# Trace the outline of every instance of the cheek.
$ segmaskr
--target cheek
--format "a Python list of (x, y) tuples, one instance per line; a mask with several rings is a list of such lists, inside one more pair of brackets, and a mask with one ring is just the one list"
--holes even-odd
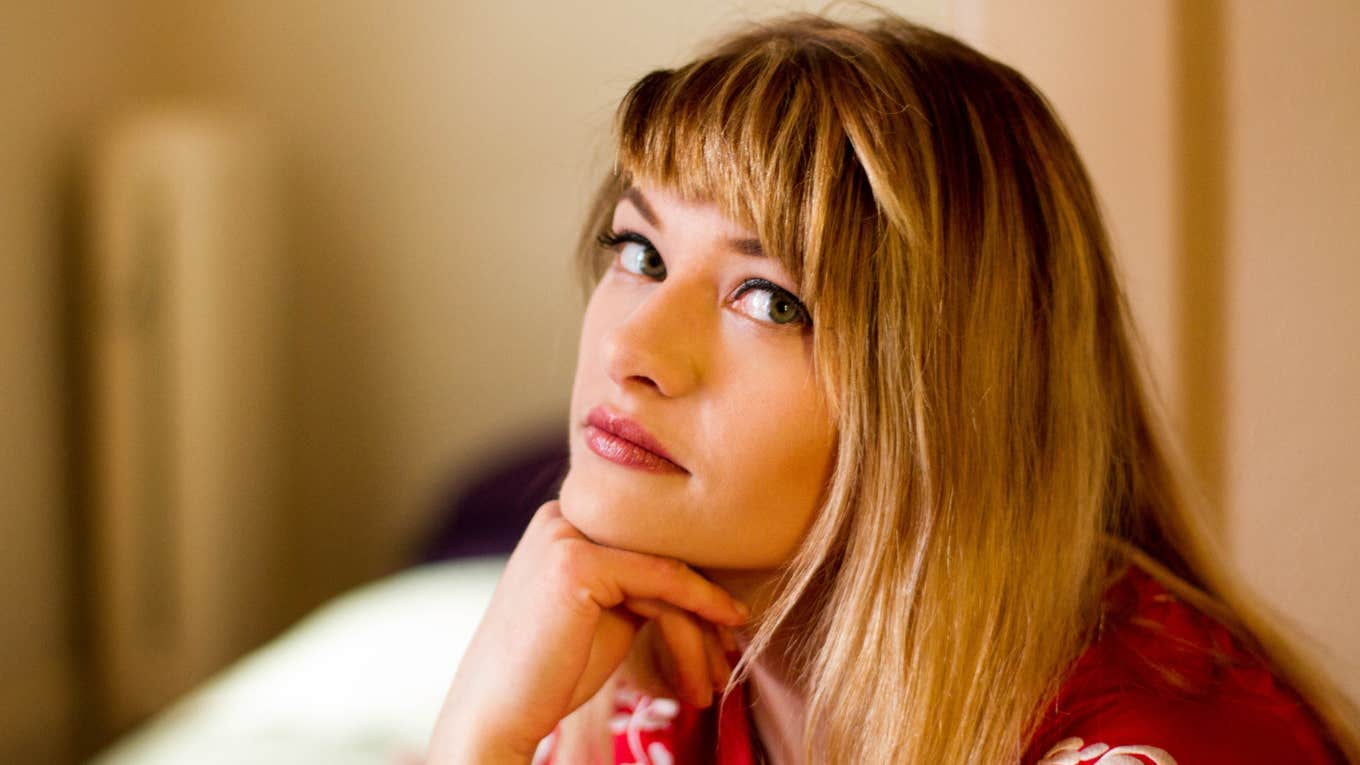
[(706, 488), (719, 511), (725, 535), (714, 543), (746, 558), (751, 567), (778, 567), (793, 554), (818, 512), (833, 465), (837, 433), (832, 417), (812, 370), (811, 350), (749, 342), (730, 345), (742, 352), (715, 358), (712, 373), (725, 382), (719, 404), (706, 410), (704, 426), (713, 449), (705, 463), (713, 480)]
[(603, 381), (604, 371), (601, 362), (601, 345), (605, 329), (609, 324), (610, 304), (598, 285), (587, 305), (583, 318), (570, 406), (572, 422), (577, 424), (586, 414), (581, 408), (584, 403), (583, 399), (591, 390), (597, 390)]
[(780, 397), (770, 395), (758, 412), (749, 407), (742, 421), (744, 433), (733, 440), (744, 445), (732, 461), (730, 474), (734, 505), (746, 508), (752, 520), (762, 528), (750, 529), (757, 534), (768, 534), (774, 547), (780, 548), (777, 558), (790, 554), (816, 515), (832, 468), (835, 445), (835, 430), (821, 402), (804, 396)]
[(606, 302), (598, 285), (586, 305), (582, 319), (581, 330), (578, 345), (577, 365), (578, 373), (588, 359), (594, 357), (594, 351), (598, 346), (603, 324), (602, 315), (605, 311)]

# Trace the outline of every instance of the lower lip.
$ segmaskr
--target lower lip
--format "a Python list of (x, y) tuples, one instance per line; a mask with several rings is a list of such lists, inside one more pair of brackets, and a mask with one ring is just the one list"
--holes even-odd
[(590, 425), (585, 425), (584, 430), (584, 439), (586, 444), (594, 453), (607, 460), (623, 466), (655, 473), (683, 474), (687, 472), (674, 463), (633, 443)]

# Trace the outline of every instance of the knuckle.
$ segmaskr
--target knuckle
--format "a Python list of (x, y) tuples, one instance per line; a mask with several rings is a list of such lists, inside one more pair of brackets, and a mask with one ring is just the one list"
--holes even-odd
[(576, 528), (567, 520), (559, 516), (546, 519), (543, 524), (543, 530), (546, 537), (551, 540), (581, 540), (582, 536)]
[(552, 500), (539, 506), (531, 518), (529, 526), (532, 528), (541, 527), (561, 517), (556, 508), (557, 500)]
[(578, 583), (584, 580), (589, 566), (588, 551), (581, 543), (571, 540), (562, 540), (553, 546), (552, 567), (553, 572), (562, 583)]
[(583, 616), (593, 615), (600, 609), (590, 588), (584, 585), (568, 585), (560, 591), (566, 607), (571, 611)]
[(543, 525), (543, 533), (551, 540), (558, 540), (568, 538), (566, 534), (565, 522), (560, 519), (548, 519)]
[(657, 573), (668, 583), (673, 585), (683, 581), (690, 568), (676, 558), (659, 558), (657, 561)]
[(553, 586), (562, 596), (567, 606), (573, 610), (583, 612), (594, 610), (597, 606), (591, 564), (589, 560), (589, 551), (584, 544), (570, 541), (565, 541), (554, 545), (548, 572)]
[(671, 598), (689, 601), (698, 590), (698, 582), (699, 576), (688, 566), (680, 560), (672, 558), (665, 558), (660, 561), (657, 572), (662, 585)]

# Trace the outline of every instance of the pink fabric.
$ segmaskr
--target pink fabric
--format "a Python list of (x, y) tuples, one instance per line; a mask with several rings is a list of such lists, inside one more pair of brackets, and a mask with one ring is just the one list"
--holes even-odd
[[(1343, 761), (1306, 705), (1254, 655), (1234, 640), (1222, 625), (1172, 595), (1143, 570), (1133, 567), (1106, 594), (1106, 624), (1102, 634), (1078, 659), (1040, 725), (1023, 760), (1023, 765), (1301, 765), (1343, 765)], [(614, 762), (620, 765), (756, 765), (753, 729), (743, 686), (736, 687), (718, 710), (701, 710), (668, 698), (653, 698), (632, 690), (619, 692), (610, 726), (614, 735)], [(540, 751), (536, 763), (551, 763), (551, 738)]]

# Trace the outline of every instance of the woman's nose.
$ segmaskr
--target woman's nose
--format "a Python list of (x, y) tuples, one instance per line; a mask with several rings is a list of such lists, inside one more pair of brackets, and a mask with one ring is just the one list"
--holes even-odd
[(680, 397), (696, 388), (702, 377), (702, 344), (709, 323), (702, 308), (703, 300), (696, 289), (668, 281), (652, 290), (606, 333), (603, 340), (606, 370), (611, 380), (621, 388), (640, 386), (650, 387), (665, 397)]

